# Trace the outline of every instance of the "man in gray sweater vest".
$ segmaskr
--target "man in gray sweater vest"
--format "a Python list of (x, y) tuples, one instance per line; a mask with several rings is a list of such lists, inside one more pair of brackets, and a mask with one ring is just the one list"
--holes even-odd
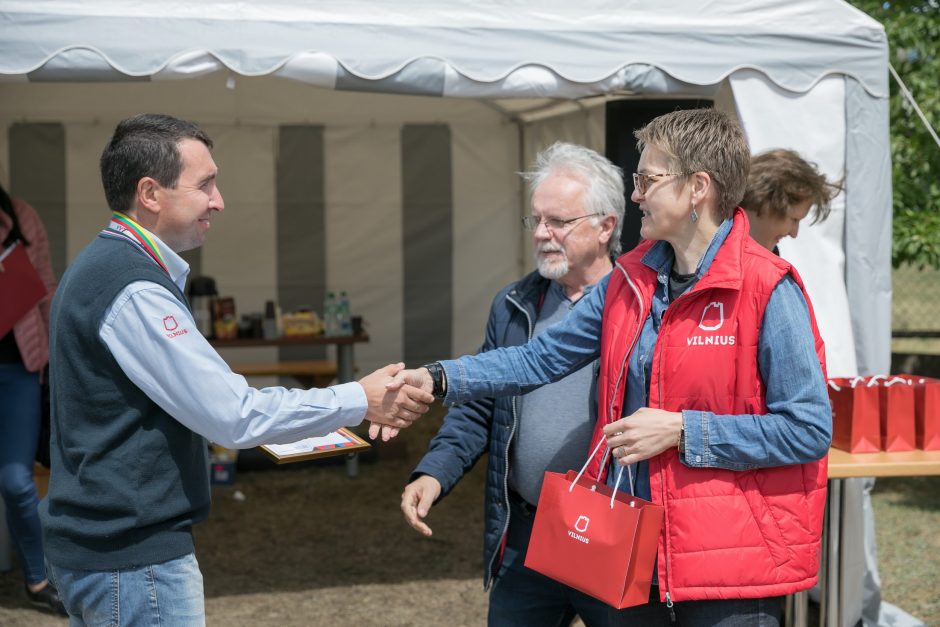
[(209, 137), (194, 124), (165, 115), (141, 114), (120, 122), (101, 158), (102, 178), (112, 221), (76, 258), (65, 273), (52, 305), (50, 355), (52, 417), (51, 474), (48, 496), (40, 506), (49, 571), (74, 624), (136, 625), (141, 624), (204, 625), (203, 580), (194, 555), (192, 525), (206, 519), (210, 501), (206, 438), (233, 449), (322, 435), (367, 420), (396, 428), (405, 427), (426, 410), (433, 397), (414, 388), (390, 393), (384, 386), (402, 365), (385, 367), (356, 382), (320, 389), (249, 388), (244, 378), (232, 372), (197, 330), (183, 288), (190, 268), (178, 253), (201, 246), (213, 218), (224, 209)]
[[(596, 361), (561, 380), (517, 398), (488, 399), (452, 408), (403, 492), (401, 506), (408, 523), (428, 537), (432, 531), (424, 521), (432, 504), (447, 494), (485, 452), (489, 452), (485, 492), (484, 585), (490, 588), (489, 626), (567, 625), (579, 614), (587, 625), (607, 624), (607, 605), (524, 567), (524, 560), (544, 471), (565, 472), (584, 464), (596, 415)], [(494, 298), (482, 350), (523, 344), (566, 316), (582, 296), (613, 269), (611, 259), (619, 255), (621, 226), (625, 204), (622, 171), (602, 156), (587, 148), (559, 142), (538, 154), (533, 172), (523, 175), (532, 185), (532, 214), (523, 221), (532, 232), (538, 270), (505, 288)]]

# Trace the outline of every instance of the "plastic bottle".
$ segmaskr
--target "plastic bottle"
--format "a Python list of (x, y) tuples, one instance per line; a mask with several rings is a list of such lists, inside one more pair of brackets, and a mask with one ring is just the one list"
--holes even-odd
[(324, 313), (323, 318), (325, 335), (330, 336), (337, 335), (338, 331), (338, 305), (335, 293), (331, 291), (328, 292), (324, 307)]
[(338, 302), (337, 309), (338, 335), (352, 335), (351, 312), (350, 301), (346, 291), (342, 291)]

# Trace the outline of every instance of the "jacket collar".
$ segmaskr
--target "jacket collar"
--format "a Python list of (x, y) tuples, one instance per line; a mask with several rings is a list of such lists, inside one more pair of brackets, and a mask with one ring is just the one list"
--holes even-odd
[[(735, 211), (732, 217), (722, 222), (711, 241), (696, 269), (698, 281), (693, 290), (718, 287), (740, 288), (742, 280), (742, 260), (745, 244), (749, 236), (749, 223), (745, 212), (739, 207)], [(642, 244), (635, 249), (641, 256), (640, 263), (653, 271), (661, 282), (666, 282), (673, 265), (675, 256), (671, 245), (664, 241), (655, 241)]]

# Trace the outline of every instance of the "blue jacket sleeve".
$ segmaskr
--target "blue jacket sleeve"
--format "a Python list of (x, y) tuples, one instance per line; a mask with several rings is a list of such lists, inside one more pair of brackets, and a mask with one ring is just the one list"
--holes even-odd
[(607, 287), (610, 277), (608, 273), (593, 290), (579, 301), (571, 313), (562, 321), (550, 327), (525, 345), (500, 348), (479, 354), (441, 362), (447, 378), (447, 390), (444, 400), (446, 404), (456, 404), (490, 396), (520, 395), (562, 378), (599, 357), (602, 317)]
[[(420, 461), (408, 481), (412, 481), (422, 475), (431, 475), (440, 482), (442, 489), (441, 499), (447, 495), (465, 474), (470, 471), (480, 457), (486, 452), (493, 421), (495, 402), (493, 398), (485, 398), (451, 408), (445, 416), (441, 427), (429, 444), (429, 450)], [(496, 310), (503, 298), (505, 289), (493, 301), (485, 332), (484, 342), (479, 352), (482, 353), (497, 348), (497, 319)]]
[(758, 342), (758, 364), (765, 387), (768, 413), (763, 415), (717, 415), (712, 412), (683, 410), (685, 429), (685, 453), (682, 461), (693, 467), (714, 467), (736, 470), (806, 463), (820, 459), (828, 452), (832, 431), (832, 414), (822, 370), (815, 349), (808, 309), (803, 293), (791, 277), (784, 277), (775, 288), (765, 310)]

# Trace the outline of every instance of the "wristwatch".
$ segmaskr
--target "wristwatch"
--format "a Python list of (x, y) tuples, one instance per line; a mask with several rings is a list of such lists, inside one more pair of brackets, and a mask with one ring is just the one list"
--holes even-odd
[(446, 391), (446, 375), (443, 368), (439, 362), (432, 362), (421, 367), (427, 369), (432, 379), (433, 384), (432, 395), (436, 398), (440, 400), (444, 398)]

